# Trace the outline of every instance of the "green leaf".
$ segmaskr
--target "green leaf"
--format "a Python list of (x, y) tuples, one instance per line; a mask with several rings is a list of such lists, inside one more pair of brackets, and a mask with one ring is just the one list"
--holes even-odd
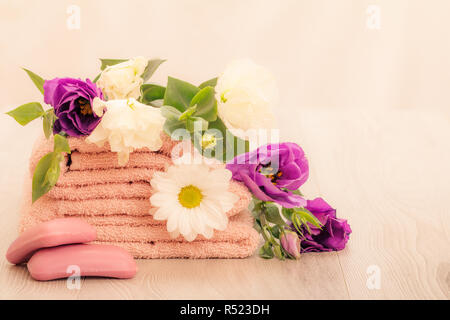
[(248, 208), (255, 218), (258, 218), (261, 212), (262, 208), (262, 201), (254, 197), (250, 203)]
[(254, 229), (260, 233), (262, 232), (262, 230), (261, 223), (259, 219), (255, 219), (254, 225)]
[(15, 109), (6, 113), (7, 114), (14, 118), (17, 122), (23, 126), (27, 124), (31, 121), (35, 119), (44, 115), (45, 113), (40, 103), (36, 102), (33, 102), (22, 105)]
[(164, 97), (166, 89), (165, 87), (154, 84), (143, 84), (140, 89), (141, 91), (141, 102), (148, 105), (152, 105), (151, 102), (157, 100), (164, 99)]
[(62, 159), (62, 156), (58, 155), (54, 155), (50, 166), (45, 176), (42, 186), (48, 185), (52, 187), (52, 186), (56, 185), (60, 172), (60, 167), (59, 163)]
[(197, 106), (195, 105), (193, 106), (188, 108), (179, 116), (178, 120), (180, 121), (189, 119), (193, 115), (197, 108)]
[(99, 79), (101, 75), (101, 73), (100, 73), (94, 78), (93, 83), (96, 83)]
[(274, 253), (273, 253), (271, 244), (268, 242), (267, 242), (260, 248), (259, 253), (260, 257), (266, 259), (271, 259), (274, 257)]
[(100, 59), (101, 63), (101, 67), (100, 68), (102, 71), (108, 67), (109, 66), (115, 65), (126, 61), (129, 59)]
[(267, 220), (272, 223), (280, 225), (284, 225), (285, 223), (281, 216), (280, 215), (279, 210), (277, 206), (273, 204), (265, 204), (265, 208), (264, 212)]
[(167, 60), (157, 59), (151, 59), (153, 60), (149, 60), (147, 65), (142, 76), (142, 77), (145, 83), (148, 79), (149, 79), (161, 64)]
[(208, 121), (216, 121), (217, 117), (217, 103), (216, 101), (213, 87), (207, 86), (200, 90), (192, 99), (190, 103), (190, 107), (191, 106), (197, 105), (197, 110), (196, 108), (195, 116), (200, 117)]
[(273, 251), (276, 257), (281, 260), (285, 260), (285, 255), (284, 257), (283, 251), (280, 245), (277, 245), (273, 247)]
[(208, 128), (208, 122), (202, 118), (196, 117), (191, 117), (186, 120), (186, 129), (191, 133), (195, 131), (196, 127), (195, 128), (196, 123), (200, 123), (200, 125), (197, 124), (198, 127), (203, 131), (207, 130)]
[(55, 134), (57, 135), (54, 135), (54, 152), (58, 153), (63, 152), (70, 154), (71, 152), (71, 151), (67, 138), (59, 134)]
[(55, 152), (51, 152), (42, 157), (38, 163), (36, 167), (33, 175), (32, 186), (32, 201), (33, 203), (38, 199), (45, 194), (55, 185), (60, 173), (59, 158), (60, 160), (59, 154)]
[(163, 128), (164, 132), (168, 135), (171, 136), (174, 131), (178, 129), (185, 129), (186, 124), (183, 122), (178, 121), (178, 119), (173, 120), (169, 119), (165, 121)]
[(201, 90), (202, 89), (208, 86), (210, 86), (214, 88), (216, 86), (218, 78), (216, 77), (214, 78), (213, 78), (202, 83), (198, 86)]
[(290, 192), (294, 193), (292, 194), (303, 196), (303, 194), (299, 191), (301, 190), (295, 190)]
[(55, 116), (53, 108), (46, 110), (44, 115), (43, 118), (43, 129), (45, 136), (47, 139), (51, 136), (54, 123), (57, 117)]
[(302, 226), (303, 224), (299, 216), (294, 211), (294, 214), (292, 216), (292, 220), (291, 220), (295, 229), (300, 235), (302, 237), (303, 237), (303, 233)]
[(279, 239), (279, 238), (281, 234), (281, 229), (279, 225), (275, 225), (271, 227), (269, 227), (269, 230), (273, 236), (274, 237), (278, 239)]
[(175, 78), (169, 77), (164, 97), (164, 105), (172, 106), (183, 112), (189, 107), (192, 99), (197, 93), (201, 89), (191, 84), (186, 82)]
[(160, 109), (160, 111), (163, 117), (164, 117), (168, 120), (178, 120), (181, 114), (181, 112), (177, 109), (173, 107), (169, 106), (162, 106)]
[(290, 221), (291, 221), (292, 215), (294, 213), (294, 209), (290, 208), (284, 208), (283, 206), (282, 211), (282, 213), (284, 217)]
[(38, 89), (42, 94), (44, 94), (44, 90), (43, 87), (45, 80), (36, 74), (31, 71), (27, 69), (23, 68), (23, 69), (28, 75)]
[(300, 219), (311, 224), (316, 227), (321, 228), (322, 226), (321, 222), (308, 210), (304, 208), (299, 208), (294, 211), (300, 216)]

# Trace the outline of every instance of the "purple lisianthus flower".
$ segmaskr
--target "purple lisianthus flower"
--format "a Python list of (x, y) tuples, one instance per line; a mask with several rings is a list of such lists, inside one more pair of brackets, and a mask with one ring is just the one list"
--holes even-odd
[(294, 194), (289, 190), (297, 190), (307, 180), (309, 173), (309, 169), (308, 162), (301, 147), (294, 143), (270, 144), (260, 147), (254, 151), (239, 155), (229, 162), (226, 166), (232, 173), (233, 179), (244, 182), (255, 197), (263, 201), (268, 201), (275, 202), (286, 208), (301, 207), (306, 206), (306, 200), (298, 194)]
[(101, 90), (87, 78), (85, 82), (79, 79), (67, 78), (57, 78), (45, 81), (43, 86), (44, 90), (44, 102), (51, 105), (57, 118), (54, 124), (53, 130), (55, 134), (63, 131), (70, 136), (78, 137), (88, 135), (97, 127), (101, 119), (92, 111), (92, 104), (95, 97), (103, 98)]
[(321, 198), (317, 198), (313, 200), (308, 200), (305, 208), (311, 212), (322, 224), (322, 229), (310, 225), (310, 234), (304, 227), (303, 234), (304, 236), (301, 242), (301, 252), (321, 252), (338, 251), (344, 249), (349, 238), (349, 235), (352, 231), (346, 219), (340, 219), (336, 217), (336, 210)]

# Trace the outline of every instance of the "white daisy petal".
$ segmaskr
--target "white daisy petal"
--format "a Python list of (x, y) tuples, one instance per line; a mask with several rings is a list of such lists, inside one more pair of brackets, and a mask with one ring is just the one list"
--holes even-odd
[(153, 194), (150, 198), (150, 202), (152, 206), (160, 207), (164, 206), (165, 203), (171, 203), (174, 201), (175, 197), (176, 196), (171, 196), (171, 194), (163, 193), (164, 192), (160, 192)]
[(182, 235), (186, 237), (190, 232), (191, 234), (191, 228), (189, 216), (189, 213), (187, 209), (186, 210), (185, 208), (181, 214), (179, 214), (178, 225), (178, 229)]
[(178, 237), (180, 234), (178, 230), (174, 231), (169, 233), (171, 238), (174, 239), (178, 238)]
[(179, 184), (173, 183), (173, 180), (161, 177), (157, 177), (159, 178), (153, 178), (151, 181), (152, 188), (156, 190), (163, 190), (166, 192), (177, 192), (179, 188)]
[(191, 217), (191, 225), (193, 229), (194, 230), (199, 234), (203, 234), (206, 227), (204, 224), (204, 222), (201, 217), (202, 213), (199, 209), (195, 208), (194, 207)]
[(227, 212), (233, 208), (236, 203), (239, 199), (239, 196), (236, 195), (230, 192), (224, 192), (220, 194), (216, 194), (209, 198), (210, 199), (221, 206), (223, 211)]
[(167, 231), (170, 232), (174, 232), (178, 227), (178, 223), (179, 213), (177, 212), (175, 212), (169, 216), (167, 222)]
[(211, 239), (214, 233), (213, 228), (209, 227), (206, 227), (203, 233), (201, 234), (207, 239)]
[(156, 220), (167, 220), (171, 212), (167, 207), (161, 207), (154, 213), (153, 218)]
[(226, 228), (228, 221), (227, 215), (215, 204), (209, 201), (205, 201), (201, 204), (204, 206), (206, 214), (205, 216), (207, 219), (209, 223), (209, 225), (219, 230), (223, 230)]
[(218, 181), (223, 182), (221, 181), (228, 182), (229, 182), (232, 176), (232, 174), (230, 170), (223, 168), (218, 168), (220, 169), (215, 169), (210, 172), (210, 178), (214, 181)]
[(197, 233), (193, 232), (190, 233), (186, 235), (184, 235), (185, 239), (190, 242), (192, 242), (197, 237)]

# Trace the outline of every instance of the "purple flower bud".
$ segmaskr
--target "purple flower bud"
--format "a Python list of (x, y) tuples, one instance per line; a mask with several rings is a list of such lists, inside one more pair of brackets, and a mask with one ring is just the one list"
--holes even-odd
[(281, 235), (280, 240), (282, 246), (284, 250), (294, 258), (297, 259), (300, 257), (300, 240), (298, 236), (295, 232), (289, 230), (285, 230), (283, 234)]

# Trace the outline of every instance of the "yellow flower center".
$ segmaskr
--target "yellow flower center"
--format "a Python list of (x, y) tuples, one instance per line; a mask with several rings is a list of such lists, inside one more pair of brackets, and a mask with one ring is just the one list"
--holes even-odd
[(184, 207), (189, 208), (194, 208), (200, 205), (200, 204), (202, 200), (203, 196), (199, 188), (195, 186), (191, 185), (189, 185), (182, 188), (178, 195), (178, 199), (180, 204)]
[(277, 181), (283, 174), (283, 173), (284, 172), (280, 171), (275, 172), (274, 168), (271, 167), (270, 164), (269, 165), (263, 166), (259, 169), (259, 172), (264, 175), (268, 178), (270, 179), (272, 184), (276, 185)]
[(88, 100), (87, 100), (83, 98), (79, 98), (77, 102), (78, 102), (80, 109), (81, 114), (84, 115), (92, 115), (93, 113), (91, 106)]
[(228, 91), (224, 91), (220, 96), (221, 102), (226, 103), (228, 99), (225, 97), (225, 95), (227, 92)]
[(202, 137), (201, 146), (202, 144), (202, 149), (206, 149), (215, 147), (217, 145), (217, 141), (215, 136), (211, 134), (204, 134)]
[(127, 102), (126, 102), (129, 107), (133, 110), (137, 109), (136, 108), (134, 103), (131, 99), (127, 99)]

